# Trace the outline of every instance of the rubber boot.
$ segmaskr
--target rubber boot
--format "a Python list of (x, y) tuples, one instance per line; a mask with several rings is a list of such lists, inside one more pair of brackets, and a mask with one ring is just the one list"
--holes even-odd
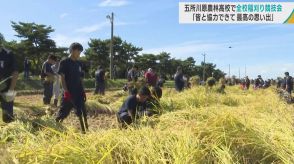
[(85, 129), (88, 130), (88, 125), (87, 116), (84, 115), (84, 119)]
[(81, 127), (82, 133), (85, 134), (86, 133), (84, 121), (82, 116), (79, 116), (79, 119)]

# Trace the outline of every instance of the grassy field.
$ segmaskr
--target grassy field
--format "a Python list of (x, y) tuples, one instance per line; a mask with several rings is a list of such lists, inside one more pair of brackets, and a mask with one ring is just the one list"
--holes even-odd
[(162, 115), (150, 118), (143, 118), (137, 121), (133, 126), (126, 130), (119, 130), (114, 114), (128, 94), (121, 91), (108, 92), (105, 98), (89, 94), (87, 105), (89, 112), (90, 131), (84, 135), (79, 133), (77, 118), (72, 113), (63, 124), (55, 123), (54, 118), (50, 113), (56, 109), (42, 105), (40, 96), (21, 96), (16, 98), (16, 113), (19, 120), (8, 125), (1, 124), (0, 137), (0, 157), (1, 163), (189, 163), (270, 163), (294, 163), (294, 141), (293, 124), (294, 108), (280, 100), (273, 88), (255, 91), (243, 91), (236, 87), (227, 87), (226, 94), (217, 94), (215, 88), (210, 90), (203, 87), (197, 87), (177, 94), (173, 89), (165, 88), (161, 104)]

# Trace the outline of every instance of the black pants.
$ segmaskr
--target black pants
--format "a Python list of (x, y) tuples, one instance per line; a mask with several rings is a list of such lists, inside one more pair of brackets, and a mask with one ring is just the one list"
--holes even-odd
[(28, 79), (29, 77), (29, 71), (30, 70), (26, 69), (24, 71), (24, 79)]
[(105, 82), (96, 82), (95, 86), (96, 84), (95, 94), (97, 94), (104, 95), (105, 93)]
[(75, 113), (79, 118), (81, 116), (86, 117), (87, 115), (87, 113), (85, 107), (85, 103), (82, 97), (74, 98), (73, 101), (65, 101), (63, 97), (62, 97), (60, 109), (58, 113), (57, 112), (57, 116), (56, 120), (59, 121), (61, 121), (65, 119), (70, 113), (73, 108)]
[(176, 85), (175, 87), (176, 91), (180, 92), (183, 91), (184, 87), (184, 85)]
[(15, 103), (11, 102), (6, 102), (6, 101), (2, 99), (2, 96), (0, 99), (1, 103), (2, 113), (2, 118), (3, 122), (8, 123), (12, 122), (14, 120), (13, 111), (13, 104)]
[(286, 90), (291, 96), (292, 90), (292, 89), (288, 89)]
[(132, 119), (131, 116), (128, 115), (128, 113), (120, 113), (122, 114), (117, 113), (117, 119), (119, 123), (120, 123), (123, 128), (128, 128), (126, 127), (132, 123)]
[(43, 101), (44, 104), (50, 104), (52, 96), (53, 96), (53, 82), (44, 82), (43, 84), (44, 88), (44, 92)]

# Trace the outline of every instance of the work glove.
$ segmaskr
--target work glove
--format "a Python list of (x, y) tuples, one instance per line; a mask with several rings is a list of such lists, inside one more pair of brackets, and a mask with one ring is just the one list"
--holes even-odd
[(4, 101), (9, 102), (15, 101), (14, 100), (16, 95), (16, 91), (12, 90), (8, 90), (8, 91), (1, 94), (1, 95), (4, 100)]
[(64, 97), (63, 97), (65, 102), (66, 101), (68, 101), (66, 102), (71, 101), (72, 97), (70, 93), (68, 91), (64, 91)]

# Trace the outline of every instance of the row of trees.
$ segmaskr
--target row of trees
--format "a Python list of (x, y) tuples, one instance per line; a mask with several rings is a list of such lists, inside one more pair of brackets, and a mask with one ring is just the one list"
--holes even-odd
[[(223, 71), (216, 69), (216, 65), (212, 63), (200, 63), (197, 66), (193, 56), (183, 60), (172, 58), (170, 53), (164, 52), (157, 54), (146, 54), (138, 55), (143, 49), (123, 40), (119, 37), (114, 37), (114, 65), (116, 65), (116, 74), (119, 79), (125, 77), (127, 71), (132, 65), (136, 64), (141, 69), (145, 70), (152, 66), (158, 73), (167, 77), (171, 77), (175, 73), (178, 66), (182, 66), (185, 74), (189, 76), (198, 75), (201, 77), (203, 76), (203, 70), (205, 65), (206, 78), (213, 75), (217, 80), (224, 75)], [(51, 26), (41, 25), (33, 23), (12, 22), (12, 27), (17, 34), (16, 35), (20, 40), (19, 42), (15, 41), (6, 41), (2, 34), (0, 34), (0, 40), (5, 47), (13, 51), (16, 55), (18, 65), (22, 66), (26, 56), (31, 60), (31, 72), (37, 75), (40, 71), (42, 63), (44, 62), (49, 54), (55, 54), (61, 58), (68, 55), (66, 47), (57, 47), (55, 41), (50, 38), (50, 34), (55, 31)], [(81, 59), (85, 65), (85, 69), (89, 76), (93, 76), (96, 68), (100, 65), (108, 70), (109, 66), (109, 59), (110, 39), (103, 40), (101, 39), (91, 39), (88, 43), (89, 48), (85, 49), (85, 55)], [(21, 66), (20, 68), (21, 72), (23, 69)]]
[(211, 63), (205, 63), (201, 62), (200, 65), (196, 65), (196, 62), (193, 57), (190, 57), (184, 60), (177, 59), (173, 58), (171, 58), (171, 54), (166, 52), (162, 52), (156, 55), (152, 54), (145, 54), (138, 56), (134, 58), (135, 63), (136, 63), (144, 68), (148, 68), (148, 66), (152, 65), (161, 75), (165, 75), (166, 77), (171, 78), (175, 73), (178, 66), (182, 66), (184, 74), (190, 77), (193, 76), (197, 75), (201, 77), (203, 77), (203, 70), (205, 67), (205, 78), (209, 77), (214, 76), (217, 80), (225, 75), (221, 70), (217, 69), (215, 64)]
[[(49, 54), (54, 54), (61, 57), (66, 55), (67, 48), (57, 47), (55, 41), (50, 38), (50, 33), (54, 32), (54, 29), (50, 26), (40, 25), (33, 23), (25, 23), (21, 22), (17, 23), (12, 21), (12, 27), (17, 34), (15, 35), (20, 39), (20, 43), (14, 40), (9, 42), (5, 41), (4, 37), (2, 37), (3, 46), (13, 51), (17, 55), (16, 57), (18, 65), (22, 66), (25, 57), (30, 58), (32, 70), (31, 68), (32, 73), (37, 74), (40, 72), (42, 64), (46, 59)], [(20, 67), (21, 72), (23, 67)]]
[[(164, 52), (157, 54), (145, 54), (139, 55), (140, 51), (142, 51), (142, 48), (134, 46), (134, 45), (123, 40), (119, 37), (114, 37), (114, 53), (115, 51), (114, 59), (114, 63), (117, 67), (117, 75), (120, 77), (124, 77), (128, 69), (134, 64), (135, 64), (141, 69), (145, 70), (152, 66), (158, 73), (167, 77), (171, 77), (175, 73), (178, 66), (182, 66), (185, 74), (189, 76), (198, 75), (202, 77), (203, 73), (204, 63), (200, 63), (200, 65), (196, 65), (196, 62), (192, 56), (184, 60), (172, 58), (170, 53)], [(109, 60), (109, 51), (110, 39), (103, 40), (99, 39), (91, 39), (89, 43), (89, 48), (85, 52), (85, 57), (87, 61), (94, 61), (90, 64), (96, 68), (99, 64), (105, 68), (109, 68), (109, 62), (104, 62)], [(217, 69), (215, 64), (211, 63), (205, 63), (205, 69), (206, 77), (213, 76), (218, 79), (225, 75), (221, 70)], [(93, 75), (94, 70), (93, 68), (91, 72)]]

